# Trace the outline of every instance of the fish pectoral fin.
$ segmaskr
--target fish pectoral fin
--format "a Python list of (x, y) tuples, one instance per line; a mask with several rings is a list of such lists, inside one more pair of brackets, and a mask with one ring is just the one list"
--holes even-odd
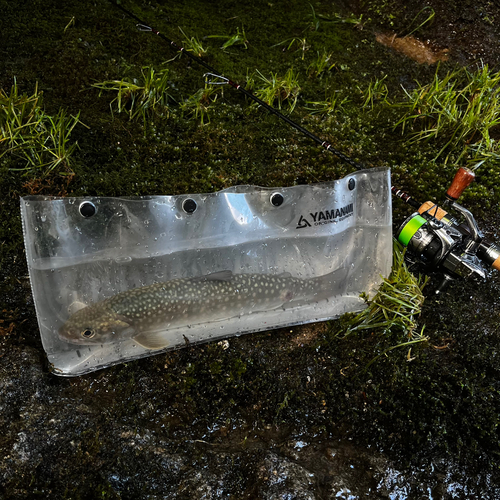
[(223, 270), (225, 271), (220, 271), (206, 275), (194, 278), (193, 277), (193, 281), (231, 281), (233, 278), (233, 272), (229, 270)]
[(141, 333), (133, 337), (133, 340), (146, 349), (155, 350), (161, 349), (168, 346), (169, 342), (165, 338), (164, 331), (154, 331), (148, 332)]
[(80, 301), (77, 300), (73, 302), (68, 306), (68, 312), (70, 316), (74, 314), (78, 311), (87, 307), (88, 307), (88, 304), (86, 304)]
[(122, 336), (128, 338), (132, 337), (134, 332), (136, 331), (134, 323), (131, 319), (123, 315), (119, 314), (115, 314), (112, 319), (113, 319), (112, 323), (115, 331)]

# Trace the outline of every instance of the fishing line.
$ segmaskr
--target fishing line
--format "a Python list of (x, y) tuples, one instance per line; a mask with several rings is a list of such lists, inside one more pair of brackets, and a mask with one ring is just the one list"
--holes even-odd
[(340, 151), (335, 148), (327, 141), (323, 140), (282, 113), (244, 88), (243, 86), (224, 76), (200, 57), (192, 53), (169, 38), (159, 31), (143, 21), (133, 13), (115, 1), (109, 0), (112, 4), (137, 22), (136, 26), (140, 31), (152, 33), (158, 36), (176, 50), (184, 54), (207, 70), (205, 77), (212, 76), (220, 81), (209, 83), (216, 84), (227, 84), (239, 91), (252, 100), (318, 144), (328, 151), (332, 153), (349, 165), (359, 170), (366, 168)]

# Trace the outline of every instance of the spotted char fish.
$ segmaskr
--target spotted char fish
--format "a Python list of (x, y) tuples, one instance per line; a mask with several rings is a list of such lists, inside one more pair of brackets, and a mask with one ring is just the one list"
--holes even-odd
[(83, 344), (102, 344), (132, 339), (147, 349), (159, 349), (167, 346), (166, 330), (186, 326), (194, 326), (262, 311), (290, 307), (304, 301), (318, 301), (339, 293), (347, 272), (341, 269), (325, 276), (306, 280), (293, 277), (288, 274), (277, 275), (259, 274), (234, 274), (230, 271), (223, 271), (198, 277), (177, 279), (124, 291), (97, 303), (92, 304), (74, 313), (59, 330), (60, 338), (70, 343)]

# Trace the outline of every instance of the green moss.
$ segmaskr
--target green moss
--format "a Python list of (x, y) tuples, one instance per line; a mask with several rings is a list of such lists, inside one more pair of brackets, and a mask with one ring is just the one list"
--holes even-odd
[[(53, 445), (68, 471), (56, 473), (45, 463), (35, 475), (33, 486), (44, 493), (68, 483), (66, 498), (116, 498), (116, 491), (128, 491), (129, 497), (147, 496), (147, 485), (123, 478), (124, 487), (109, 482), (115, 468), (130, 478), (161, 478), (162, 464), (137, 446), (128, 455), (125, 435), (150, 432), (173, 454), (200, 440), (238, 450), (255, 442), (280, 443), (298, 436), (314, 439), (349, 438), (384, 452), (398, 463), (421, 462), (434, 455), (458, 457), (468, 464), (467, 475), (475, 478), (472, 462), (494, 471), (498, 466), (499, 373), (497, 323), (498, 279), (482, 283), (457, 283), (444, 298), (426, 300), (418, 325), (425, 324), (430, 343), (387, 351), (401, 340), (401, 332), (367, 330), (340, 340), (338, 333), (344, 322), (306, 326), (230, 339), (228, 348), (215, 343), (185, 349), (115, 367), (69, 383), (46, 378), (45, 414), (60, 403), (64, 422), (60, 430), (78, 445)], [(180, 106), (205, 87), (204, 70), (175, 53), (157, 37), (135, 31), (133, 22), (123, 18), (107, 3), (58, 2), (47, 0), (21, 5), (4, 2), (3, 55), (0, 61), (0, 87), (8, 90), (15, 76), (22, 92), (31, 93), (38, 82), (49, 115), (62, 108), (79, 117), (89, 128), (75, 127), (73, 134), (81, 147), (73, 153), (74, 178), (25, 176), (9, 171), (11, 162), (0, 167), (1, 217), (0, 223), (1, 311), (15, 311), (15, 334), (1, 344), (13, 351), (35, 345), (41, 355), (42, 349), (27, 283), (18, 198), (31, 193), (116, 196), (208, 192), (243, 183), (275, 186), (332, 180), (349, 173), (350, 169), (267, 112), (252, 108), (243, 95), (228, 87), (220, 88), (210, 110), (210, 123), (182, 111)], [(401, 85), (408, 89), (433, 81), (435, 68), (420, 65), (376, 43), (369, 27), (406, 27), (414, 16), (402, 2), (363, 2), (365, 30), (353, 23), (319, 21), (317, 28), (308, 2), (259, 2), (253, 5), (223, 1), (215, 3), (196, 1), (129, 5), (136, 13), (175, 40), (183, 40), (179, 27), (209, 48), (204, 59), (228, 77), (242, 83), (255, 71), (283, 75), (292, 68), (302, 89), (291, 118), (368, 167), (386, 165), (392, 168), (392, 181), (420, 200), (441, 199), (456, 169), (433, 161), (441, 144), (411, 144), (394, 126), (402, 115), (386, 102), (405, 99)], [(167, 88), (172, 100), (168, 115), (148, 117), (148, 126), (109, 111), (110, 98), (100, 94), (91, 84), (139, 73), (146, 66), (168, 73)], [(498, 162), (490, 161), (477, 169), (478, 182), (466, 192), (462, 201), (476, 213), (485, 214), (499, 205)], [(359, 19), (360, 12), (352, 13), (328, 2), (314, 4), (315, 15), (331, 19)], [(6, 447), (22, 429), (19, 404), (15, 399), (8, 408)], [(235, 32), (244, 26), (247, 46), (235, 44), (221, 51), (220, 42), (207, 36)], [(330, 112), (312, 113), (307, 103), (325, 101), (338, 94), (343, 104)], [(234, 491), (241, 493), (248, 487), (244, 467), (234, 476)], [(310, 71), (319, 54), (328, 54), (329, 71)], [(394, 219), (397, 224), (410, 210), (394, 201)], [(203, 452), (194, 449), (191, 467), (204, 468)], [(9, 484), (13, 489), (27, 486), (32, 478), (15, 477)], [(455, 69), (453, 62), (441, 66), (442, 73)], [(171, 475), (165, 480), (180, 485), (179, 476)], [(303, 44), (280, 44), (292, 39), (305, 40)], [(49, 424), (41, 419), (37, 424), (43, 429)]]

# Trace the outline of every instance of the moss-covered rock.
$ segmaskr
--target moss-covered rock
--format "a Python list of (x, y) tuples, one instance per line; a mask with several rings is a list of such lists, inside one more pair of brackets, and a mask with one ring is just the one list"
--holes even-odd
[[(240, 92), (221, 88), (209, 109), (210, 121), (204, 124), (179, 106), (204, 86), (203, 70), (183, 56), (171, 61), (175, 53), (155, 36), (135, 31), (134, 24), (109, 2), (33, 1), (22, 3), (1, 1), (0, 87), (9, 90), (15, 79), (22, 92), (43, 91), (45, 112), (54, 117), (61, 108), (81, 117), (70, 138), (80, 145), (72, 154), (71, 176), (67, 170), (15, 172), (20, 160), (7, 153), (0, 157), (0, 269), (0, 497), (5, 498), (348, 498), (366, 496), (373, 498), (499, 498), (499, 438), (498, 303), (500, 280), (495, 273), (483, 282), (458, 282), (445, 295), (435, 298), (430, 285), (419, 322), (430, 339), (427, 344), (388, 351), (395, 339), (370, 330), (341, 339), (339, 322), (254, 334), (156, 356), (74, 379), (59, 379), (49, 373), (40, 339), (24, 259), (18, 197), (28, 194), (125, 196), (215, 191), (235, 184), (286, 185), (330, 180), (346, 174), (350, 168), (274, 117), (251, 105)], [(395, 126), (401, 111), (376, 96), (372, 105), (364, 106), (371, 83), (384, 79), (390, 102), (406, 98), (401, 86), (410, 89), (432, 80), (437, 68), (416, 62), (376, 41), (375, 34), (389, 29), (402, 37), (423, 7), (419, 1), (235, 2), (227, 0), (214, 3), (198, 1), (128, 3), (124, 6), (180, 43), (185, 35), (198, 37), (207, 48), (206, 61), (234, 80), (242, 83), (255, 72), (284, 74), (293, 66), (302, 89), (291, 118), (366, 166), (390, 165), (394, 182), (419, 199), (440, 199), (454, 174), (453, 155), (446, 166), (432, 161), (447, 139), (410, 144)], [(461, 64), (484, 61), (494, 68), (500, 57), (498, 46), (500, 8), (485, 0), (462, 3), (432, 0), (435, 17), (412, 36), (433, 40), (438, 49), (449, 48), (449, 61), (440, 64), (441, 75)], [(139, 77), (142, 67), (169, 68), (170, 113), (151, 116), (146, 122), (129, 120), (127, 113), (110, 113), (111, 96), (91, 86), (105, 80)], [(480, 216), (480, 224), (493, 239), (498, 238), (499, 160), (493, 157), (476, 170), (477, 184), (464, 195), (463, 203)], [(243, 28), (249, 43), (222, 49), (214, 35), (230, 35)], [(333, 67), (319, 74), (309, 69), (322, 52), (330, 53)], [(314, 102), (330, 100), (339, 97), (331, 114), (316, 113)], [(400, 223), (410, 210), (394, 201), (394, 221)]]

